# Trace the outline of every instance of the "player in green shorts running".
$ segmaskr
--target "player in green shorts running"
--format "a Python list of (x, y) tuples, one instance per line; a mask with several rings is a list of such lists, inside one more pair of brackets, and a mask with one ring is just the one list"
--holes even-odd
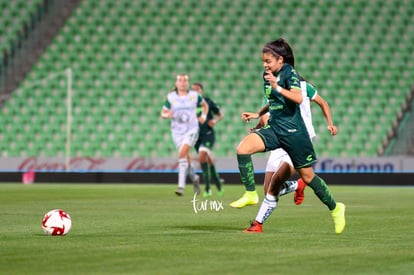
[[(251, 155), (258, 152), (262, 152), (282, 148), (287, 152), (300, 176), (308, 186), (312, 188), (318, 197), (329, 209), (335, 225), (335, 232), (340, 235), (345, 227), (345, 205), (341, 203), (336, 203), (325, 182), (314, 173), (312, 166), (317, 160), (316, 155), (304, 122), (301, 116), (299, 106), (303, 99), (300, 83), (300, 78), (293, 66), (285, 62), (286, 49), (290, 47), (284, 39), (278, 39), (264, 45), (262, 52), (262, 58), (265, 71), (263, 76), (265, 95), (270, 102), (257, 113), (242, 113), (242, 120), (247, 121), (259, 118), (268, 112), (271, 114), (267, 125), (257, 131), (250, 134), (243, 139), (237, 148), (237, 158), (242, 182), (247, 190), (241, 198), (231, 203), (232, 207), (240, 208), (248, 205), (257, 204), (258, 196), (255, 189), (254, 170)], [(276, 196), (271, 196), (267, 199), (275, 204)]]
[[(264, 183), (264, 190), (265, 196), (254, 221), (249, 228), (246, 229), (242, 232), (249, 233), (260, 233), (263, 231), (262, 226), (276, 208), (280, 197), (294, 191), (294, 201), (297, 205), (301, 204), (304, 198), (304, 190), (306, 185), (302, 179), (294, 180), (287, 180), (294, 175), (295, 170), (289, 156), (282, 148), (271, 151), (266, 167)], [(337, 135), (337, 128), (333, 123), (330, 108), (327, 102), (322, 98), (314, 87), (309, 83), (301, 79), (301, 84), (303, 101), (300, 105), (301, 115), (304, 121), (311, 139), (313, 139), (316, 135), (312, 122), (312, 116), (310, 106), (310, 102), (314, 102), (319, 105), (323, 113), (327, 123), (327, 128), (332, 136)], [(262, 116), (258, 124), (251, 130), (259, 129), (268, 123), (269, 114)], [(276, 202), (269, 200), (269, 197), (276, 197)]]
[(215, 143), (215, 132), (214, 127), (218, 122), (222, 120), (223, 115), (218, 105), (211, 99), (203, 95), (203, 85), (200, 83), (193, 83), (192, 90), (197, 91), (204, 99), (207, 103), (209, 107), (206, 122), (202, 124), (200, 122), (200, 130), (198, 139), (195, 145), (195, 148), (199, 155), (199, 160), (202, 171), (202, 176), (205, 187), (204, 197), (209, 197), (212, 195), (212, 191), (210, 187), (211, 181), (215, 183), (218, 191), (217, 195), (222, 196), (223, 192), (222, 186), (223, 180), (219, 176), (216, 170), (212, 154), (212, 150)]

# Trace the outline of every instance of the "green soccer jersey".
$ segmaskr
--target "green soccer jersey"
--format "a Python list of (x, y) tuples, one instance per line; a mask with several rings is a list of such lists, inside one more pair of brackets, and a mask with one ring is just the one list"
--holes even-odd
[[(311, 139), (315, 137), (316, 135), (312, 122), (312, 116), (310, 104), (310, 101), (314, 100), (318, 93), (317, 92), (313, 85), (305, 81), (300, 81), (303, 99), (302, 103), (299, 105), (302, 118), (305, 124)], [(264, 96), (262, 107), (263, 107), (269, 102), (268, 97)]]
[[(264, 78), (264, 86), (265, 96), (269, 102), (269, 110), (270, 114), (269, 125), (273, 127), (277, 133), (282, 135), (298, 131), (298, 129), (306, 129), (305, 125), (301, 116), (298, 104), (286, 98), (270, 86), (270, 83)], [(284, 64), (280, 71), (273, 74), (277, 79), (278, 85), (287, 90), (294, 88), (301, 90), (301, 88), (299, 76), (295, 69), (289, 64)]]
[[(301, 86), (302, 94), (304, 97), (308, 97), (310, 100), (314, 100), (317, 94), (317, 91), (315, 87), (311, 84), (305, 81), (300, 81)], [(269, 101), (269, 99), (265, 95), (263, 99), (262, 107), (264, 107)], [(305, 85), (304, 87), (302, 86)]]
[[(207, 97), (204, 97), (204, 99), (207, 103), (209, 107), (208, 113), (207, 114), (205, 123), (201, 124), (200, 125), (200, 131), (199, 136), (201, 136), (211, 131), (214, 131), (214, 128), (210, 127), (207, 122), (212, 119), (221, 112), (219, 107), (214, 101)], [(201, 114), (201, 108), (200, 108), (196, 111), (198, 111), (197, 115), (200, 116)]]

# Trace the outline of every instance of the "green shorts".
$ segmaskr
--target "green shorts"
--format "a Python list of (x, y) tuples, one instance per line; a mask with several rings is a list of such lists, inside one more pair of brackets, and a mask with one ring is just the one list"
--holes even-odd
[(215, 143), (215, 132), (211, 130), (203, 133), (200, 133), (199, 137), (194, 147), (195, 147), (196, 151), (199, 152), (199, 148), (202, 147), (209, 148), (207, 149), (212, 150)]
[(311, 141), (309, 135), (306, 130), (298, 131), (284, 135), (278, 135), (272, 126), (266, 126), (256, 131), (256, 132), (262, 139), (265, 145), (265, 150), (268, 151), (274, 150), (278, 148), (284, 149), (288, 154), (292, 161), (294, 168), (300, 168), (307, 167), (318, 161)]

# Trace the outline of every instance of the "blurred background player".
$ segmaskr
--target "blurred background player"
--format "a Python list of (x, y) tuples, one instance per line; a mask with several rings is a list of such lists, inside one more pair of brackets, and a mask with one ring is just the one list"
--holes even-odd
[[(176, 76), (175, 89), (169, 93), (161, 111), (161, 117), (165, 119), (171, 119), (171, 130), (173, 142), (178, 150), (178, 187), (175, 193), (180, 196), (183, 196), (188, 169), (188, 159), (190, 148), (194, 146), (198, 138), (199, 132), (199, 123), (203, 123), (206, 121), (208, 110), (208, 105), (204, 99), (195, 91), (189, 91), (189, 77), (185, 74), (180, 74)], [(196, 113), (198, 107), (202, 107), (202, 113), (198, 119)], [(199, 191), (199, 186), (195, 185), (194, 191), (198, 193)]]
[(205, 187), (204, 197), (208, 197), (212, 195), (212, 193), (210, 185), (212, 180), (216, 184), (218, 191), (218, 195), (222, 197), (223, 193), (222, 184), (224, 180), (220, 178), (216, 170), (212, 154), (212, 150), (215, 143), (215, 133), (214, 126), (224, 117), (218, 106), (213, 100), (203, 95), (203, 85), (200, 83), (193, 83), (192, 86), (192, 90), (197, 91), (204, 99), (207, 103), (209, 107), (205, 123), (200, 123), (200, 128), (199, 137), (195, 145), (195, 148), (199, 155), (199, 160), (202, 171), (202, 176)]
[(198, 194), (200, 193), (200, 177), (196, 174), (192, 159), (189, 152), (189, 154), (187, 156), (188, 165), (187, 174), (187, 178), (193, 183), (194, 187), (194, 192)]
[[(258, 233), (262, 232), (262, 225), (271, 214), (276, 209), (279, 197), (295, 191), (294, 202), (298, 205), (302, 203), (304, 198), (304, 190), (306, 186), (305, 182), (300, 178), (297, 180), (287, 181), (288, 178), (294, 175), (295, 171), (291, 159), (285, 150), (279, 148), (271, 152), (266, 167), (264, 183), (264, 189), (265, 197), (254, 221), (250, 227), (244, 230), (245, 233)], [(320, 96), (315, 88), (309, 83), (302, 79), (301, 84), (302, 93), (303, 97), (303, 101), (300, 105), (301, 115), (304, 121), (310, 137), (312, 139), (316, 136), (314, 128), (312, 124), (312, 117), (310, 105), (310, 101), (317, 103), (321, 109), (327, 122), (327, 128), (332, 136), (337, 135), (337, 128), (333, 123), (330, 109), (328, 103)], [(256, 126), (253, 131), (266, 125), (269, 118), (269, 113), (262, 117)], [(272, 196), (276, 198), (276, 202), (273, 208), (273, 203), (268, 201), (268, 196)]]

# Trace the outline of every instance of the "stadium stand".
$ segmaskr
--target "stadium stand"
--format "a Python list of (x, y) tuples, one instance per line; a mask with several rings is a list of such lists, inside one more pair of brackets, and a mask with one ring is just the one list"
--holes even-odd
[(24, 24), (30, 20), (30, 15), (36, 11), (36, 5), (42, 2), (42, 0), (15, 0), (13, 1), (1, 1), (0, 4), (1, 13), (0, 20), (0, 26), (2, 26), (0, 29), (0, 51), (4, 53), (4, 50), (10, 50), (13, 43), (15, 43), (21, 32), (24, 26)]
[[(240, 112), (258, 110), (262, 100), (262, 71), (260, 51), (264, 43), (279, 37), (285, 37), (293, 47), (298, 71), (318, 88), (320, 93), (330, 104), (339, 132), (338, 136), (330, 138), (319, 107), (313, 108), (314, 124), (318, 134), (314, 144), (319, 156), (375, 156), (383, 153), (392, 132), (401, 119), (414, 77), (414, 17), (412, 13), (414, 2), (405, 0), (383, 1), (378, 5), (377, 1), (290, 1), (283, 5), (273, 4), (269, 1), (230, 0), (212, 1), (173, 0), (131, 1), (82, 1), (26, 78), (1, 110), (0, 121), (4, 129), (0, 136), (1, 156), (63, 155), (66, 137), (66, 87), (65, 68), (71, 68), (73, 72), (73, 93), (72, 156), (170, 156), (176, 154), (169, 133), (169, 122), (162, 120), (159, 115), (166, 93), (173, 88), (176, 73), (187, 72), (191, 80), (204, 83), (207, 93), (221, 105), (225, 118), (217, 127), (217, 141), (215, 152), (216, 156), (233, 156), (238, 143), (252, 125), (243, 124), (240, 120)], [(3, 22), (13, 22), (17, 14), (22, 14), (21, 4), (16, 4), (16, 12), (3, 12)], [(2, 38), (1, 46), (7, 45), (8, 38)], [(56, 77), (49, 76), (61, 73)]]
[(65, 1), (53, 0), (35, 0), (25, 1), (17, 0), (15, 1), (1, 1), (0, 5), (1, 11), (4, 16), (0, 17), (1, 28), (0, 29), (0, 47), (1, 51), (0, 62), (0, 107), (4, 102), (10, 95), (15, 90), (42, 53), (49, 44), (60, 28), (74, 9), (80, 0)]
[[(0, 4), (0, 69), (0, 103), (7, 92), (12, 91), (8, 87), (16, 75), (16, 71), (18, 70), (17, 62), (11, 62), (11, 56), (16, 56), (16, 49), (22, 46), (21, 43), (25, 38), (25, 30), (27, 34), (27, 26), (31, 24), (32, 15), (36, 13), (41, 2), (40, 0), (30, 1), (17, 0), (15, 1), (1, 1)], [(17, 84), (18, 80), (13, 84)]]

